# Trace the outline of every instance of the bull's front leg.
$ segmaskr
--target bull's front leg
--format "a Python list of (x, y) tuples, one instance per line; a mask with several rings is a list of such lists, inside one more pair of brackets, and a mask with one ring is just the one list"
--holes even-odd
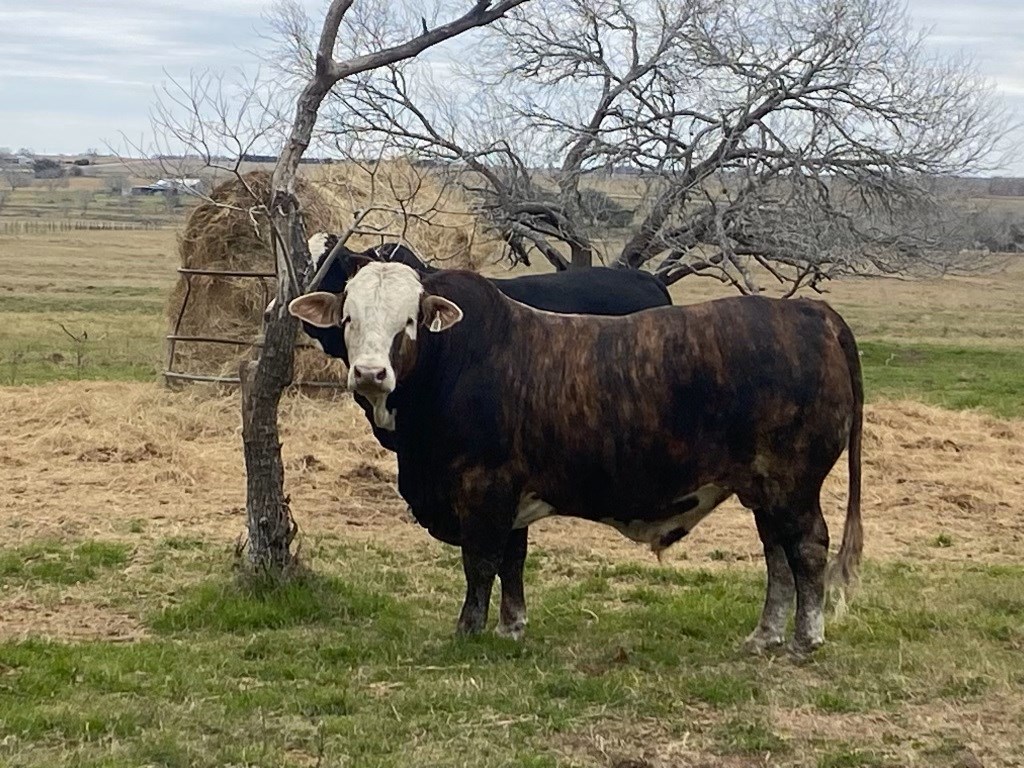
[(502, 568), (507, 544), (512, 533), (511, 524), (514, 505), (500, 503), (488, 493), (490, 503), (474, 508), (460, 515), (462, 532), (462, 559), (466, 582), (466, 595), (457, 626), (458, 634), (468, 635), (480, 633), (486, 625), (491, 593), (495, 577)]
[(486, 625), (491, 593), (495, 577), (502, 563), (503, 542), (497, 545), (492, 541), (469, 542), (464, 533), (462, 549), (462, 559), (466, 582), (466, 595), (457, 626), (457, 634), (469, 635), (480, 633)]
[(519, 640), (523, 637), (527, 620), (523, 575), (528, 543), (528, 528), (511, 531), (507, 541), (502, 562), (498, 573), (501, 583), (501, 598), (500, 621), (496, 629), (497, 634)]

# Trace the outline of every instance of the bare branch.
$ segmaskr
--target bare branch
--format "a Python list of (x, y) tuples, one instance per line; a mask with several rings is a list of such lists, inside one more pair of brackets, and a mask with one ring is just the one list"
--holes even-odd
[(597, 212), (614, 210), (606, 191), (631, 178), (645, 188), (619, 221), (625, 245), (611, 258), (621, 266), (639, 268), (656, 258), (661, 279), (712, 274), (746, 292), (760, 291), (762, 279), (789, 289), (819, 289), (821, 282), (844, 274), (903, 273), (952, 266), (955, 238), (939, 239), (933, 225), (950, 206), (936, 180), (983, 168), (1006, 127), (987, 87), (968, 63), (928, 56), (901, 7), (883, 0), (747, 0), (726, 4), (705, 0), (552, 0), (512, 11), (490, 30), (472, 66), (452, 64), (441, 87), (422, 66), (404, 65), (351, 82), (331, 105), (331, 126), (444, 164), (477, 200), (480, 213), (509, 244), (508, 257), (518, 261), (537, 249), (557, 268), (590, 261), (611, 222)]

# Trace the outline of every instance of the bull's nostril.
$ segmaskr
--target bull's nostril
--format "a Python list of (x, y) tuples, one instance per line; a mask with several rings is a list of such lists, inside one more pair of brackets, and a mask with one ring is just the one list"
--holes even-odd
[(354, 380), (361, 386), (378, 386), (383, 384), (387, 378), (387, 370), (385, 367), (369, 366), (353, 366), (352, 372)]

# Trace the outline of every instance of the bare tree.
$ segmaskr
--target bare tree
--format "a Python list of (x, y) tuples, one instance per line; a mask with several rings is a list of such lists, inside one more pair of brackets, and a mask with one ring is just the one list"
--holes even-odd
[(106, 193), (110, 195), (121, 195), (130, 185), (128, 177), (122, 174), (117, 174), (105, 177), (104, 182), (104, 188)]
[(69, 186), (69, 180), (65, 175), (48, 174), (39, 178), (41, 178), (41, 185), (50, 192), (54, 192), (58, 189), (63, 189)]
[(277, 408), (282, 392), (290, 380), (292, 356), (297, 321), (287, 313), (287, 302), (301, 294), (311, 271), (300, 207), (293, 188), (300, 159), (310, 144), (319, 109), (326, 96), (341, 80), (413, 57), (427, 49), (468, 30), (494, 22), (526, 0), (476, 0), (466, 12), (454, 20), (431, 27), (423, 17), (420, 31), (394, 44), (385, 44), (386, 34), (378, 36), (372, 50), (338, 62), (334, 56), (339, 27), (355, 3), (351, 0), (333, 0), (327, 12), (317, 44), (313, 70), (298, 97), (293, 124), (273, 172), (271, 210), (278, 278), (277, 312), (268, 318), (262, 351), (255, 365), (249, 366), (243, 377), (243, 434), (248, 482), (247, 512), (249, 521), (250, 559), (255, 565), (280, 569), (290, 563), (291, 519), (283, 489), (283, 470), (277, 433)]
[(82, 216), (85, 216), (95, 199), (95, 192), (88, 190), (80, 190), (73, 194), (79, 211)]
[[(297, 321), (286, 312), (289, 301), (302, 293), (313, 278), (301, 207), (295, 193), (297, 172), (304, 153), (314, 140), (314, 129), (323, 99), (344, 80), (413, 57), (434, 46), (474, 28), (489, 25), (528, 0), (473, 0), (456, 19), (441, 20), (450, 4), (438, 2), (434, 10), (425, 12), (382, 0), (332, 0), (318, 33), (297, 2), (284, 2), (273, 15), (276, 41), (288, 52), (292, 66), (281, 67), (286, 77), (253, 78), (247, 87), (228, 86), (222, 75), (195, 75), (187, 85), (170, 81), (153, 116), (157, 135), (166, 138), (162, 150), (141, 153), (161, 155), (162, 169), (180, 170), (197, 159), (206, 166), (244, 180), (241, 170), (245, 156), (269, 146), (281, 146), (273, 173), (270, 199), (249, 214), (269, 219), (278, 280), (276, 300), (265, 316), (263, 344), (256, 359), (241, 365), (243, 442), (247, 476), (248, 559), (254, 570), (276, 574), (286, 573), (294, 558), (290, 547), (296, 531), (283, 488), (284, 477), (277, 423), (278, 403), (291, 378)], [(280, 94), (297, 93), (289, 109), (291, 117), (283, 124), (284, 105)]]
[[(481, 211), (505, 239), (512, 260), (525, 260), (538, 251), (559, 269), (591, 263), (594, 255), (615, 266), (653, 269), (667, 284), (690, 275), (711, 275), (749, 293), (760, 289), (765, 278), (793, 291), (845, 273), (907, 273), (930, 266), (934, 255), (947, 249), (930, 226), (939, 208), (929, 179), (982, 169), (1005, 127), (990, 91), (967, 62), (929, 57), (900, 5), (883, 0), (786, 0), (721, 3), (710, 0), (548, 0), (517, 10), (487, 32), (486, 54), (472, 56), (473, 67), (451, 64), (441, 88), (417, 62), (401, 63), (340, 85), (329, 105), (331, 123), (343, 135), (356, 131), (367, 141), (396, 142), (408, 151), (446, 164), (478, 198)], [(614, 187), (635, 198), (633, 227), (625, 239), (605, 240), (606, 224), (593, 215), (594, 190)]]
[(4, 169), (0, 174), (5, 185), (9, 186), (12, 192), (19, 188), (30, 186), (32, 182), (31, 174), (17, 169)]

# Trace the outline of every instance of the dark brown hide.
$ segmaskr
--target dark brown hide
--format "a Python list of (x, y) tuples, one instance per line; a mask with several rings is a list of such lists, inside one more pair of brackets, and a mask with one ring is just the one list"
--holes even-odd
[[(426, 526), (462, 543), (470, 587), (459, 628), (475, 632), (487, 614), (481, 586), (490, 582), (524, 499), (541, 499), (559, 514), (603, 521), (633, 535), (637, 526), (666, 522), (699, 505), (704, 512), (733, 493), (755, 513), (769, 561), (769, 582), (776, 564), (773, 616), (794, 580), (798, 604), (796, 644), (811, 648), (819, 643), (828, 535), (818, 502), (821, 484), (844, 449), (851, 446), (851, 490), (840, 575), (852, 580), (861, 547), (859, 508), (859, 458), (863, 395), (856, 346), (847, 324), (825, 302), (740, 296), (692, 306), (658, 308), (619, 318), (557, 315), (534, 310), (503, 297), (488, 281), (468, 273), (449, 272), (424, 279), (425, 289), (456, 302), (466, 317), (443, 334), (420, 333), (415, 369), (403, 371), (395, 394), (400, 489)], [(661, 531), (649, 542), (656, 550), (685, 536), (700, 517)], [(773, 645), (779, 630), (774, 618), (759, 639)]]

